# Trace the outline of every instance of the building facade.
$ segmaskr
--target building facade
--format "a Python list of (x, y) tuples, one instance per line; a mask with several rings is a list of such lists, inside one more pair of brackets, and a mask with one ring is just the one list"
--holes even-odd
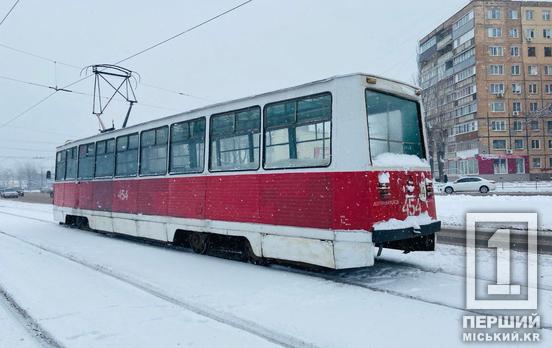
[(474, 0), (421, 40), (418, 53), (419, 81), (422, 88), (428, 133), (429, 148), (435, 177), (452, 179), (467, 175), (477, 175), (503, 181), (528, 180), (549, 180), (552, 172), (552, 2), (499, 0), (492, 1)]

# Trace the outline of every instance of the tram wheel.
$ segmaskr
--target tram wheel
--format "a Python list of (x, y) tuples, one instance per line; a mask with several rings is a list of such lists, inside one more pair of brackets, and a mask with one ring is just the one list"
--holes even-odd
[(200, 254), (205, 254), (207, 251), (209, 247), (209, 240), (208, 236), (204, 233), (193, 232), (190, 236), (189, 242), (192, 249), (195, 253)]

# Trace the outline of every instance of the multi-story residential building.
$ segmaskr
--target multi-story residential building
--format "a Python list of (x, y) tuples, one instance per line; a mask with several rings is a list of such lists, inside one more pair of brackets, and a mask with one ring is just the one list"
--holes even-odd
[(473, 0), (419, 42), (418, 64), (428, 131), (429, 148), (435, 175), (442, 178), (445, 174), (451, 179), (462, 175), (479, 175), (495, 179), (512, 180), (549, 180), (552, 170), (552, 2), (500, 0), (489, 1)]

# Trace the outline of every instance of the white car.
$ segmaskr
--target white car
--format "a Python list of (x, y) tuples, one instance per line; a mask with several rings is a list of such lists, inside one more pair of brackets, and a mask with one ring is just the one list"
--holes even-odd
[(5, 190), (0, 193), (0, 196), (3, 198), (17, 198), (19, 197), (19, 193), (16, 191), (9, 190)]
[(444, 187), (444, 192), (447, 194), (451, 194), (455, 192), (478, 192), (486, 194), (490, 191), (496, 190), (496, 182), (492, 181), (479, 177), (465, 177), (457, 180), (453, 182), (446, 183)]

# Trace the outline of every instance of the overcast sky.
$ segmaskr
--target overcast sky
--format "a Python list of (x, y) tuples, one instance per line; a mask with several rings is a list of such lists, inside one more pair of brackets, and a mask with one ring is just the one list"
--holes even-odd
[[(139, 73), (143, 79), (137, 90), (138, 103), (133, 112), (129, 123), (134, 124), (183, 111), (213, 102), (222, 101), (273, 90), (343, 73), (369, 72), (411, 82), (416, 72), (416, 48), (418, 40), (467, 3), (467, 0), (381, 1), (355, 0), (255, 0), (244, 7), (197, 30), (126, 62), (124, 66)], [(159, 0), (155, 1), (119, 0), (22, 0), (0, 28), (0, 45), (6, 45), (80, 67), (101, 63), (113, 63), (236, 5), (241, 0)], [(97, 133), (98, 125), (92, 114), (92, 97), (60, 92), (8, 126), (0, 128), (0, 167), (12, 166), (33, 157), (52, 157), (48, 160), (31, 160), (40, 167), (53, 168), (55, 146), (69, 139), (75, 139)], [(79, 79), (80, 70), (57, 64), (57, 74), (53, 63), (17, 53), (0, 46), (0, 75), (47, 85), (65, 85)], [(0, 125), (14, 117), (49, 94), (51, 90), (0, 79)], [(104, 118), (109, 125), (113, 118), (117, 127), (122, 123), (127, 106), (122, 103), (114, 103)], [(93, 78), (71, 87), (77, 91), (93, 93)], [(184, 92), (201, 98), (192, 98), (150, 88), (146, 84)], [(0, 0), (0, 20), (5, 15), (15, 0)]]

